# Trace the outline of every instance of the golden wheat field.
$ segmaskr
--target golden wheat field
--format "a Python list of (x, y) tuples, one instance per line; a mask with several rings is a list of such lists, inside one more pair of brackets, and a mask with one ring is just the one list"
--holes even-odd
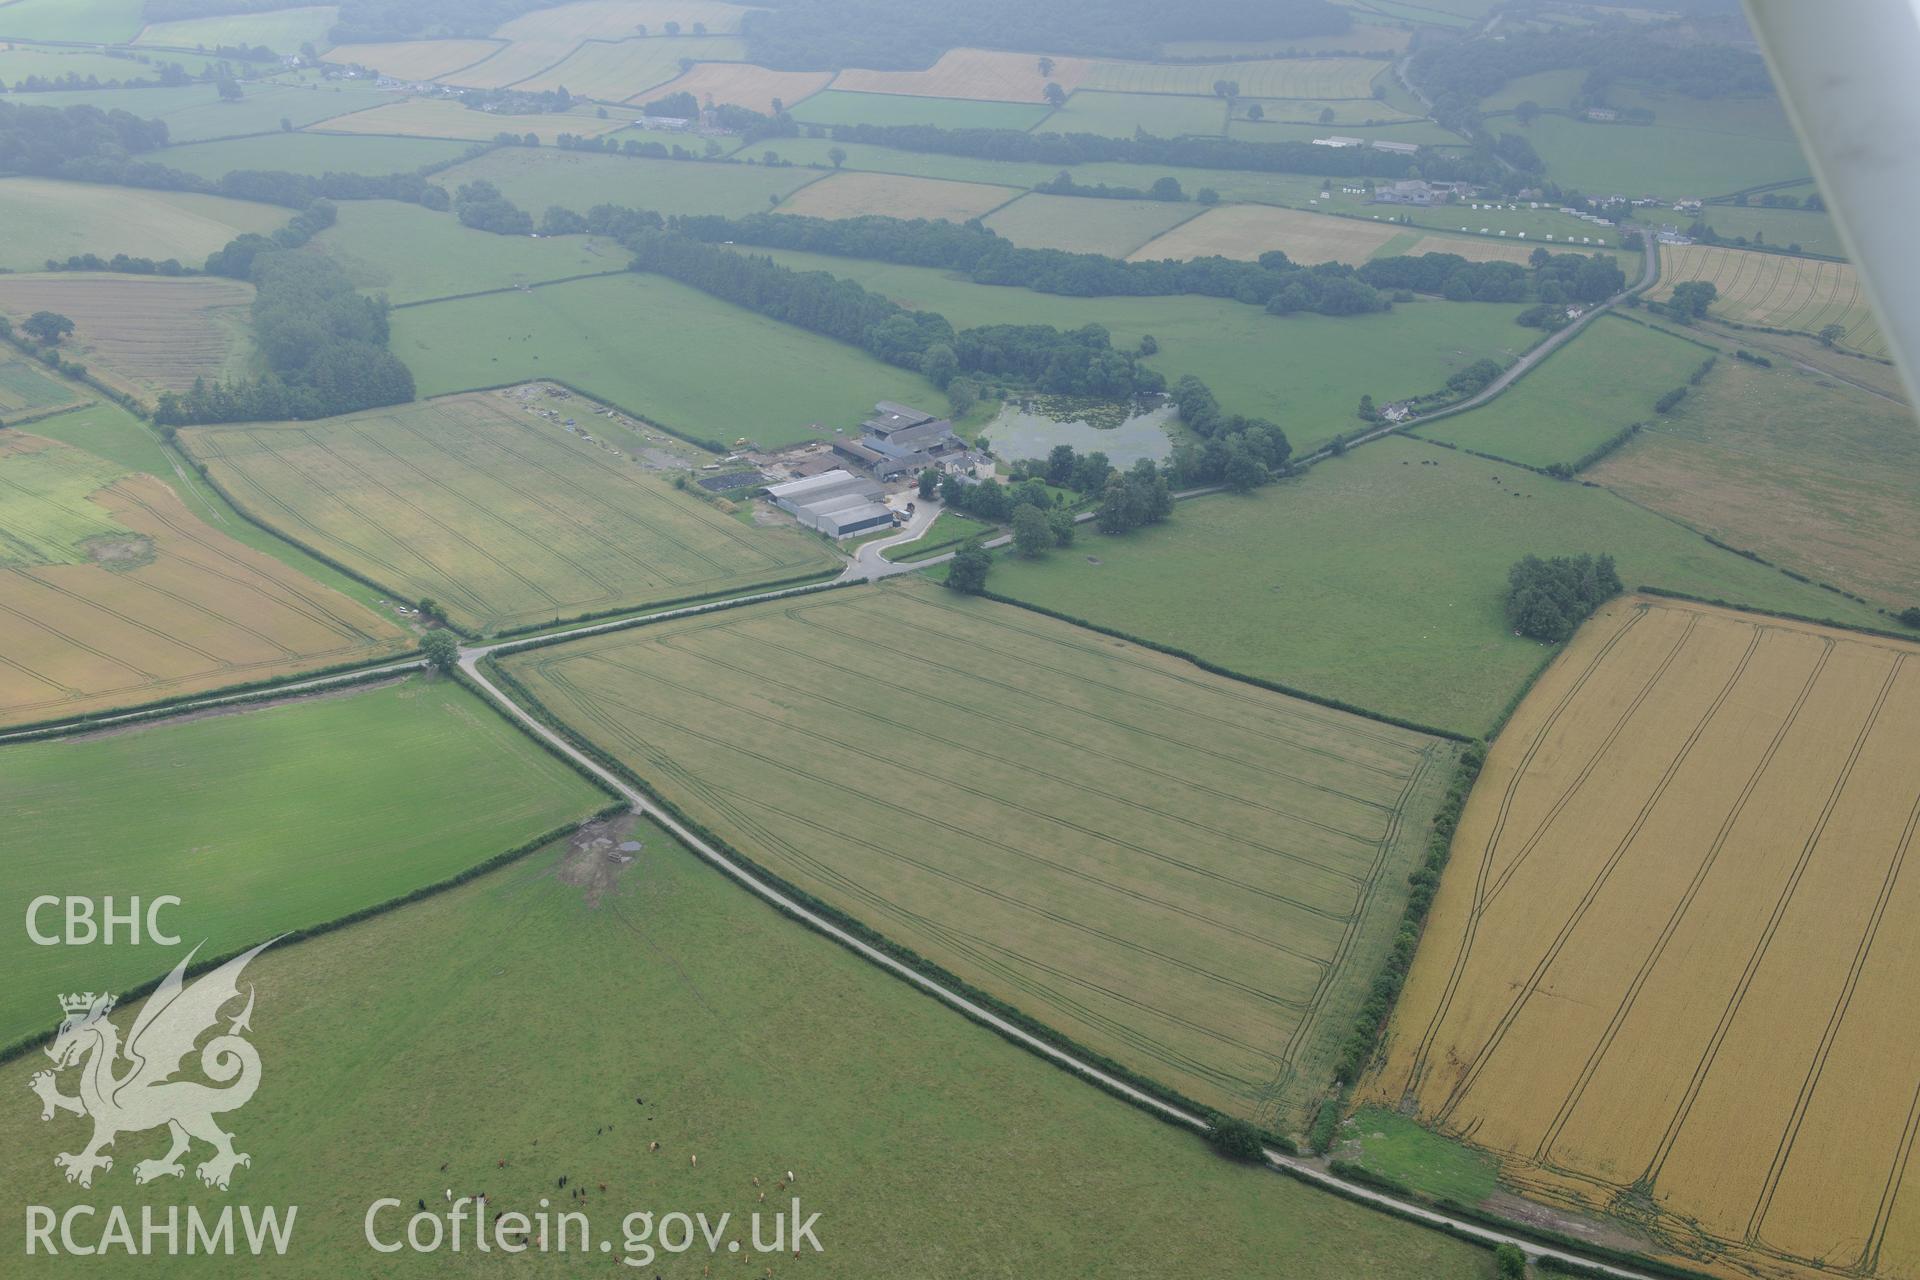
[(151, 475), (133, 475), (91, 454), (21, 432), (0, 435), (0, 726), (37, 722), (249, 682), (400, 652), (410, 646), (404, 632), (360, 605), (204, 524), (183, 506), (171, 488)]
[(794, 105), (823, 88), (833, 77), (831, 72), (777, 71), (751, 64), (734, 62), (703, 62), (667, 83), (633, 96), (629, 101), (640, 104), (679, 92), (690, 92), (700, 103), (731, 104), (774, 115), (777, 102), (781, 109)]
[(441, 77), (486, 59), (504, 47), (500, 42), (481, 39), (444, 39), (333, 46), (327, 53), (328, 62), (364, 65), (386, 75), (405, 80), (429, 80)]
[(1309, 264), (1331, 261), (1359, 264), (1380, 253), (1454, 253), (1473, 261), (1525, 261), (1536, 245), (1488, 237), (1454, 237), (1418, 232), (1386, 221), (1341, 217), (1265, 205), (1229, 205), (1209, 210), (1155, 238), (1128, 256), (1132, 261), (1182, 260), (1215, 255), (1249, 261), (1270, 250), (1281, 249), (1295, 262)]
[(1713, 282), (1719, 294), (1712, 313), (1742, 323), (1815, 334), (1828, 325), (1839, 325), (1843, 331), (1840, 342), (1848, 348), (1884, 359), (1888, 348), (1852, 264), (1696, 244), (1661, 247), (1661, 279), (1648, 296), (1662, 302), (1671, 296), (1674, 285), (1693, 280)]
[(1051, 58), (1051, 71), (1044, 74), (1039, 67), (1043, 55), (963, 48), (947, 51), (929, 69), (918, 71), (843, 70), (832, 82), (836, 90), (899, 94), (956, 99), (993, 100), (1036, 103), (1045, 102), (1045, 87), (1051, 81), (1069, 93), (1081, 85), (1092, 65), (1088, 59), (1064, 56)]
[(253, 291), (251, 284), (214, 277), (179, 279), (88, 273), (0, 276), (0, 312), (17, 322), (36, 311), (50, 310), (71, 318), (77, 327), (63, 345), (98, 377), (139, 398), (151, 400), (160, 390), (186, 391), (197, 377), (217, 379), (233, 372), (249, 346), (245, 328)]
[(778, 207), (778, 212), (825, 218), (847, 218), (873, 213), (903, 219), (944, 219), (958, 223), (987, 214), (1022, 194), (1018, 189), (984, 184), (868, 172), (841, 172), (798, 189)]
[(1690, 604), (1635, 597), (1611, 604), (1578, 634), (1503, 730), (1469, 803), (1383, 1058), (1360, 1090), (1364, 1100), (1406, 1108), (1437, 1129), (1497, 1155), (1509, 1182), (1546, 1201), (1622, 1214), (1653, 1233), (1668, 1252), (1722, 1273), (1806, 1274), (1816, 1269), (1892, 1277), (1920, 1275), (1920, 1177), (1905, 1188), (1920, 1122), (1920, 1027), (1911, 1014), (1920, 956), (1920, 645)]

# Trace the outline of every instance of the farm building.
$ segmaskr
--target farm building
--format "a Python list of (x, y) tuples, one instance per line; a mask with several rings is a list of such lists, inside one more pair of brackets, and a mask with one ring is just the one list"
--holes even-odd
[(1412, 143), (1381, 140), (1374, 140), (1371, 145), (1376, 150), (1398, 154), (1415, 154), (1419, 149), (1419, 144)]
[(1363, 139), (1338, 135), (1325, 138), (1318, 138), (1312, 139), (1312, 145), (1340, 149), (1365, 147), (1366, 143)]
[(771, 486), (766, 491), (776, 506), (793, 514), (800, 523), (835, 538), (843, 538), (893, 523), (893, 512), (881, 503), (882, 491), (876, 483), (853, 475), (842, 468), (801, 479)]
[(1443, 202), (1452, 194), (1452, 187), (1415, 180), (1396, 181), (1376, 188), (1373, 202), (1412, 205), (1430, 205)]
[(862, 424), (866, 444), (892, 456), (903, 448), (934, 455), (955, 451), (963, 447), (955, 435), (950, 421), (902, 404), (884, 401), (875, 405), (875, 414)]

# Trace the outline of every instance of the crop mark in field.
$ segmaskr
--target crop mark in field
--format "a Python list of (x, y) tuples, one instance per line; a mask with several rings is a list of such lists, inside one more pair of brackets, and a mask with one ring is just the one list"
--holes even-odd
[[(973, 755), (979, 748), (935, 733), (925, 725), (880, 714), (822, 693), (819, 687), (787, 683), (760, 671), (685, 647), (682, 635), (658, 640), (660, 646), (688, 658), (734, 673), (759, 685), (781, 689), (839, 709), (923, 741), (936, 743)], [(1127, 796), (1025, 764), (1022, 770), (1126, 807), (1163, 818), (1362, 885), (1367, 878), (1297, 853), (1238, 836), (1191, 818), (1179, 817)], [(994, 717), (962, 702), (934, 697), (914, 688), (903, 693), (941, 704), (953, 710), (988, 721), (997, 731), (1018, 731), (1064, 751), (1070, 748), (1063, 740), (1026, 725)], [(1210, 794), (1365, 844), (1369, 839), (1293, 812), (1209, 788)], [(787, 654), (796, 661), (859, 678), (866, 673), (825, 660), (813, 654), (768, 640), (756, 640), (756, 647)], [(1071, 747), (1075, 753), (1106, 760), (1120, 767), (1136, 767), (1194, 789), (1198, 784), (1166, 772), (1132, 764), (1118, 756), (1092, 748)], [(608, 658), (610, 665), (625, 666)]]
[[(1838, 1034), (1845, 1019), (1905, 861), (1913, 833), (1912, 818), (1895, 847), (1850, 966), (1792, 1108), (1746, 1228), (1747, 1242), (1759, 1244), (1761, 1229)], [(1904, 655), (1894, 661), (1885, 689), (1890, 691), (1906, 661)], [(1915, 813), (1920, 814), (1920, 798), (1916, 799)]]
[[(1516, 764), (1501, 797), (1496, 819), (1481, 853), (1467, 922), (1446, 984), (1414, 1056), (1405, 1088), (1409, 1095), (1415, 1093), (1426, 1072), (1434, 1043), (1462, 981), (1485, 907), (1489, 874), (1515, 800), (1532, 762), (1570, 705), (1600, 668), (1609, 654), (1647, 616), (1645, 609), (1638, 610), (1602, 645), (1557, 701), (1532, 738), (1524, 755)], [(1677, 640), (1666, 661), (1671, 662), (1690, 633), (1690, 626)]]
[(1551, 1148), (1578, 1106), (1587, 1087), (1611, 1047), (1644, 986), (1659, 963), (1732, 834), (1746, 806), (1801, 713), (1837, 644), (1830, 638), (1823, 638), (1822, 648), (1786, 716), (1782, 720), (1730, 808), (1692, 878), (1651, 949), (1639, 967), (1602, 1034), (1535, 1149), (1534, 1158), (1544, 1163), (1552, 1163)]
[[(1898, 1198), (1920, 1125), (1920, 1085), (1917, 1085), (1910, 1101), (1900, 1139), (1877, 1205), (1875, 1217), (1857, 1266), (1862, 1271), (1878, 1271), (1880, 1254), (1891, 1215)], [(1916, 799), (1908, 818), (1902, 838), (1900, 858), (1904, 859), (1911, 851), (1920, 830), (1920, 799)]]
[(1842, 794), (1887, 701), (1904, 659), (1904, 654), (1894, 662), (1839, 771), (1793, 869), (1778, 896), (1770, 918), (1755, 943), (1733, 994), (1729, 999), (1649, 1162), (1634, 1186), (1651, 1191), (1673, 1149), (1751, 987), (1775, 935), (1804, 876)]
[(1542, 958), (1538, 961), (1485, 1044), (1469, 1061), (1469, 1066), (1435, 1116), (1443, 1125), (1472, 1087), (1538, 989), (1545, 976), (1604, 889), (1615, 870), (1636, 842), (1675, 778), (1749, 666), (1764, 634), (1756, 627), (1743, 654), (1689, 734), (1679, 751), (1671, 758), (1630, 825), (1598, 871)]

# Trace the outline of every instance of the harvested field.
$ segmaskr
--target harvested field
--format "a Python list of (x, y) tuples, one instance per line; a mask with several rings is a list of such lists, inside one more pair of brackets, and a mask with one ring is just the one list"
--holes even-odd
[(0, 348), (0, 424), (36, 415), (51, 409), (80, 402), (81, 395), (73, 385), (47, 375), (33, 362), (21, 356), (10, 348)]
[(986, 218), (986, 226), (1019, 246), (1049, 248), (1123, 258), (1178, 223), (1199, 214), (1199, 206), (1185, 202), (1118, 200), (1028, 193)]
[(163, 259), (171, 257), (194, 267), (242, 232), (268, 233), (284, 224), (290, 212), (277, 207), (193, 193), (153, 191), (37, 178), (0, 178), (0, 225), (8, 229), (0, 245), (0, 267), (22, 271), (42, 271), (47, 260), (91, 252), (106, 257), (119, 253)]
[(1245, 98), (1301, 98), (1348, 99), (1372, 97), (1372, 80), (1385, 64), (1371, 59), (1327, 57), (1295, 59), (1265, 59), (1210, 63), (1183, 63), (1095, 62), (1086, 72), (1079, 87), (1116, 92), (1214, 96), (1213, 85), (1220, 80), (1236, 81)]
[(61, 273), (41, 275), (0, 275), (0, 312), (15, 322), (41, 309), (64, 314), (75, 322), (75, 332), (62, 343), (71, 358), (80, 358), (94, 375), (138, 398), (151, 401), (163, 390), (186, 391), (199, 376), (213, 381), (240, 369), (250, 348), (246, 325), (254, 290), (248, 283), (218, 278), (168, 278), (86, 273)]
[(135, 45), (209, 50), (222, 46), (266, 47), (280, 54), (297, 53), (304, 42), (326, 47), (328, 33), (338, 20), (338, 6), (328, 5), (284, 8), (258, 13), (241, 13), (147, 24), (135, 41)]
[(777, 71), (743, 62), (705, 62), (648, 92), (635, 95), (632, 101), (643, 103), (677, 92), (690, 92), (703, 105), (710, 97), (715, 104), (731, 104), (768, 114), (773, 114), (775, 100), (785, 107), (791, 107), (824, 88), (832, 78), (831, 72)]
[(1524, 261), (1535, 246), (1479, 236), (1448, 237), (1430, 234), (1392, 224), (1261, 205), (1232, 205), (1214, 208), (1178, 226), (1129, 255), (1131, 260), (1187, 259), (1215, 255), (1252, 261), (1268, 250), (1281, 249), (1295, 262), (1309, 264), (1335, 260), (1359, 265), (1375, 255), (1450, 252), (1475, 261)]
[(164, 483), (148, 475), (132, 475), (90, 454), (18, 431), (0, 437), (0, 724), (10, 725), (61, 718), (388, 655), (411, 646), (400, 630), (352, 601), (199, 522)]
[[(1409, 869), (1448, 775), (1453, 749), (1444, 742), (1207, 675), (1190, 665), (1007, 606), (956, 597), (920, 580), (650, 626), (511, 657), (505, 666), (543, 702), (756, 862), (1094, 1049), (1212, 1105), (1284, 1127), (1329, 1079), (1331, 1062), (1398, 924)], [(869, 677), (875, 650), (888, 653), (889, 679)]]
[(1675, 602), (1629, 598), (1605, 607), (1539, 682), (1500, 737), (1469, 803), (1416, 961), (1392, 1023), (1386, 1056), (1360, 1092), (1498, 1156), (1507, 1180), (1549, 1203), (1614, 1210), (1657, 1236), (1668, 1254), (1719, 1273), (1911, 1275), (1920, 1264), (1920, 1200), (1899, 1194), (1911, 1153), (1920, 1035), (1907, 1012), (1920, 970), (1920, 879), (1904, 868), (1920, 833), (1920, 646)]
[(544, 145), (551, 145), (559, 133), (566, 132), (581, 136), (596, 136), (629, 126), (633, 117), (617, 115), (603, 120), (588, 112), (560, 113), (519, 116), (473, 110), (446, 99), (408, 99), (327, 120), (318, 131), (349, 134), (387, 134), (480, 141), (490, 141), (500, 132), (536, 135)]
[[(830, 568), (835, 562), (816, 539), (793, 528), (752, 528), (673, 488), (634, 460), (643, 443), (575, 397), (555, 403), (507, 392), (457, 396), (309, 423), (193, 428), (181, 432), (182, 445), (251, 516), (411, 600), (434, 598), (457, 625), (484, 632), (738, 589)], [(561, 421), (577, 413), (580, 425), (570, 432)]]
[(363, 65), (394, 78), (411, 81), (438, 79), (490, 57), (504, 46), (499, 41), (479, 39), (447, 39), (333, 46), (326, 54), (326, 62)]
[[(39, 742), (0, 745), (0, 805), (8, 815), (8, 857), (0, 875), (9, 902), (20, 904), (55, 880), (79, 894), (181, 897), (204, 955), (224, 954), (285, 930), (310, 927), (433, 884), (601, 808), (606, 796), (504, 719), (499, 712), (452, 681), (416, 674), (385, 683)], [(148, 946), (42, 948), (12, 929), (0, 946), (9, 973), (32, 972), (52, 990), (129, 986), (165, 974), (178, 953)], [(0, 1001), (0, 1044), (43, 1029), (43, 991), (10, 982)]]
[(629, 39), (616, 42), (590, 41), (582, 44), (562, 61), (513, 86), (519, 91), (544, 92), (564, 87), (574, 96), (613, 102), (633, 98), (682, 74), (681, 60), (691, 58), (700, 61), (725, 61), (743, 58), (746, 44), (735, 36), (704, 36), (700, 37)]
[(1920, 600), (1920, 483), (1920, 425), (1911, 409), (1779, 360), (1772, 370), (1726, 359), (1673, 413), (1584, 475), (1619, 493), (1803, 574), (1867, 596), (1896, 611)]
[(861, 172), (843, 172), (803, 187), (785, 200), (776, 211), (825, 218), (843, 218), (869, 214), (880, 214), (903, 219), (944, 219), (958, 223), (982, 216), (1020, 195), (1016, 189), (979, 184)]
[(1091, 65), (1087, 59), (1067, 56), (1054, 57), (1051, 75), (1042, 75), (1038, 65), (1042, 55), (963, 48), (950, 50), (925, 71), (882, 71), (854, 69), (842, 70), (832, 83), (836, 90), (1033, 103), (1045, 102), (1045, 87), (1051, 81), (1069, 93), (1079, 88)]
[(1712, 313), (1740, 323), (1816, 334), (1827, 325), (1839, 324), (1844, 331), (1839, 343), (1850, 349), (1884, 359), (1888, 349), (1853, 265), (1698, 244), (1661, 247), (1661, 279), (1648, 296), (1664, 302), (1678, 283), (1699, 280), (1715, 283), (1719, 296)]

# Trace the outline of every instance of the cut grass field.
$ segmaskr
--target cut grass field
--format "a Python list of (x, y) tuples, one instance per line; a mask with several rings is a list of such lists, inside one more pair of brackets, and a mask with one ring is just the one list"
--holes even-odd
[[(416, 674), (387, 683), (227, 712), (0, 748), (0, 803), (9, 815), (9, 859), (1, 875), (12, 914), (25, 917), (27, 901), (57, 883), (62, 893), (148, 902), (167, 893), (183, 900), (164, 921), (210, 958), (288, 930), (311, 927), (440, 881), (601, 809), (608, 798), (457, 684)], [(1, 952), (11, 973), (34, 972), (39, 986), (12, 983), (0, 1000), (0, 1043), (10, 1043), (47, 1025), (45, 991), (122, 988), (163, 974), (176, 958), (154, 945), (43, 949), (14, 929)]]
[(832, 82), (835, 90), (958, 99), (974, 99), (1029, 103), (1045, 103), (1047, 84), (1052, 83), (1069, 93), (1079, 87), (1090, 65), (1086, 59), (1065, 56), (1052, 58), (1052, 73), (1043, 76), (1039, 68), (1040, 54), (962, 48), (947, 51), (927, 70), (908, 71), (842, 70)]
[(1920, 508), (1920, 425), (1910, 409), (1781, 361), (1771, 370), (1727, 359), (1677, 409), (1586, 475), (1631, 499), (1801, 573), (1858, 592), (1897, 612), (1920, 600), (1920, 532), (1911, 515)]
[(1072, 95), (1064, 107), (1052, 112), (1031, 131), (1040, 134), (1091, 134), (1110, 137), (1132, 138), (1139, 131), (1161, 138), (1182, 136), (1223, 137), (1228, 111), (1223, 99), (1094, 91), (1083, 88)]
[(1845, 258), (1846, 251), (1829, 214), (1823, 211), (1720, 204), (1705, 205), (1698, 216), (1726, 241), (1741, 237), (1778, 249), (1786, 249), (1796, 244), (1805, 252)]
[(944, 219), (958, 224), (980, 217), (1022, 196), (1018, 189), (884, 174), (854, 172), (835, 174), (796, 190), (778, 206), (777, 212), (824, 218), (841, 218), (878, 214), (900, 219)]
[[(1084, 1044), (1209, 1105), (1286, 1129), (1330, 1080), (1333, 1059), (1397, 926), (1412, 865), (1450, 771), (1452, 748), (1439, 740), (1282, 697), (1008, 606), (957, 597), (916, 578), (880, 587), (740, 609), (530, 652), (505, 661), (537, 700), (639, 773), (698, 821), (772, 871)], [(895, 677), (877, 683), (861, 675), (876, 645), (888, 652)]]
[(629, 126), (634, 116), (626, 112), (603, 119), (582, 109), (569, 113), (512, 115), (470, 109), (452, 100), (420, 98), (393, 101), (390, 95), (382, 95), (383, 105), (327, 120), (321, 128), (323, 132), (347, 134), (379, 134), (489, 142), (502, 132), (536, 136), (544, 147), (552, 145), (560, 132), (592, 137)]
[(1505, 1179), (1552, 1203), (1615, 1209), (1658, 1237), (1666, 1254), (1720, 1273), (1909, 1275), (1920, 1262), (1920, 1210), (1897, 1192), (1913, 1146), (1912, 1106), (1920, 1037), (1904, 1015), (1920, 963), (1912, 928), (1920, 880), (1901, 874), (1920, 830), (1920, 646), (1701, 607), (1627, 598), (1607, 606), (1548, 671), (1495, 745), (1465, 812), (1422, 945), (1390, 1029), (1387, 1056), (1362, 1093), (1500, 1157)]
[(632, 414), (697, 439), (728, 443), (742, 436), (770, 448), (831, 434), (833, 426), (858, 424), (881, 398), (910, 403), (938, 397), (931, 383), (853, 348), (756, 314), (662, 277), (625, 273), (616, 276), (417, 307), (394, 312), (392, 349), (413, 371), (422, 397), (541, 378), (558, 378)]
[(1715, 547), (1695, 534), (1600, 489), (1567, 484), (1412, 440), (1387, 438), (1244, 498), (1218, 497), (1184, 503), (1166, 524), (1121, 538), (1097, 539), (1042, 561), (997, 560), (991, 589), (1194, 653), (1223, 666), (1379, 711), (1469, 734), (1484, 734), (1547, 654), (1541, 645), (1514, 635), (1504, 622), (1503, 599), (1509, 566), (1525, 556), (1611, 552), (1625, 581), (1870, 626), (1884, 621), (1871, 610)]
[(105, 257), (117, 253), (161, 259), (174, 258), (193, 268), (242, 232), (268, 233), (283, 225), (291, 214), (283, 208), (191, 193), (144, 190), (30, 177), (0, 178), (0, 222), (9, 232), (0, 243), (0, 267), (16, 271), (41, 271), (49, 259), (63, 260), (74, 254), (95, 253)]
[(1186, 202), (1119, 200), (1029, 193), (1000, 208), (984, 221), (987, 227), (1017, 245), (1123, 258), (1172, 227), (1203, 212), (1201, 206)]
[(362, 291), (385, 295), (396, 305), (625, 269), (630, 256), (609, 238), (582, 236), (551, 237), (503, 236), (461, 226), (450, 214), (430, 211), (419, 205), (390, 201), (342, 201), (335, 224), (311, 241), (306, 251), (325, 255), (339, 264)]
[(382, 175), (405, 172), (453, 160), (467, 149), (465, 144), (455, 141), (369, 136), (364, 137), (302, 132), (290, 134), (278, 132), (251, 137), (169, 147), (155, 159), (163, 165), (215, 180), (234, 170), (275, 170), (317, 176), (330, 172)]
[(201, 522), (162, 481), (42, 437), (11, 430), (0, 438), (0, 683), (0, 726), (52, 720), (390, 655), (412, 647), (406, 634), (365, 608)]
[(325, 54), (329, 63), (367, 66), (385, 75), (409, 81), (438, 79), (490, 57), (503, 46), (499, 41), (481, 39), (443, 39), (333, 46)]
[(179, 143), (281, 132), (283, 119), (298, 129), (394, 100), (392, 94), (363, 83), (347, 85), (316, 81), (249, 82), (243, 86), (244, 98), (234, 102), (222, 101), (214, 84), (198, 83), (186, 86), (119, 90), (55, 91), (33, 95), (33, 105), (59, 107), (86, 105), (105, 111), (119, 110), (167, 124), (169, 141)]
[[(1488, 1253), (1252, 1166), (1235, 1163), (1002, 1040), (752, 900), (651, 825), (632, 830), (647, 847), (608, 890), (594, 893), (565, 845), (335, 934), (264, 952), (245, 972), (258, 997), (252, 1039), (267, 1065), (258, 1097), (230, 1122), (254, 1162), (236, 1173), (233, 1194), (248, 1203), (301, 1206), (293, 1242), (274, 1274), (321, 1280), (385, 1265), (365, 1244), (363, 1219), (372, 1198), (486, 1194), (497, 1209), (534, 1213), (541, 1197), (583, 1213), (622, 1258), (621, 1218), (639, 1208), (731, 1215), (741, 1255), (660, 1254), (634, 1274), (688, 1279), (703, 1271), (881, 1280), (969, 1271), (1099, 1280), (1144, 1273), (1268, 1275), (1278, 1263), (1299, 1280), (1491, 1280)], [(40, 1122), (26, 1080), (48, 1064), (39, 1054), (5, 1067), (4, 1087), (23, 1103), (0, 1111), (0, 1143), (27, 1154), (0, 1167), (0, 1211), (22, 1218), (29, 1203), (65, 1209), (111, 1193), (134, 1215), (206, 1198), (199, 1187), (164, 1178), (136, 1187), (130, 1167), (165, 1135), (126, 1135), (92, 1192), (66, 1183), (48, 1155), (84, 1139), (79, 1118)], [(750, 1249), (748, 1214), (785, 1208), (797, 1196), (825, 1251), (795, 1259)], [(515, 1275), (575, 1277), (590, 1269), (577, 1252), (526, 1251), (507, 1264)], [(258, 1274), (258, 1259), (214, 1253), (193, 1259), (194, 1274), (214, 1280)], [(53, 1026), (57, 983), (26, 968), (38, 1025)], [(70, 1264), (41, 1254), (13, 1268), (25, 1276), (64, 1275)], [(562, 1174), (591, 1193), (583, 1206), (554, 1191)], [(403, 1234), (410, 1208), (377, 1224)]]
[(1348, 317), (1272, 317), (1262, 309), (1228, 300), (1192, 296), (1079, 298), (973, 283), (945, 271), (775, 250), (769, 256), (797, 270), (819, 270), (854, 280), (910, 308), (937, 310), (959, 328), (1002, 323), (1049, 324), (1066, 331), (1097, 323), (1109, 329), (1115, 347), (1131, 351), (1147, 335), (1155, 336), (1160, 351), (1145, 362), (1172, 381), (1189, 372), (1208, 384), (1226, 411), (1281, 422), (1297, 452), (1305, 452), (1361, 425), (1353, 413), (1363, 390), (1381, 404), (1439, 390), (1452, 373), (1484, 357), (1509, 362), (1534, 342), (1538, 332), (1513, 324), (1514, 305), (1423, 302), (1396, 305), (1390, 312)]
[(279, 54), (297, 54), (305, 43), (326, 47), (328, 33), (338, 20), (339, 7), (332, 5), (282, 8), (258, 13), (241, 13), (202, 18), (157, 22), (146, 25), (135, 41), (136, 45), (209, 50), (222, 46), (265, 47)]
[(681, 60), (689, 58), (699, 61), (730, 61), (743, 59), (747, 45), (739, 37), (711, 35), (623, 39), (616, 41), (588, 41), (555, 65), (513, 85), (520, 92), (549, 92), (565, 87), (572, 95), (615, 103), (634, 98), (682, 74)]
[(1030, 129), (1050, 114), (1048, 106), (961, 98), (948, 99), (904, 94), (858, 93), (829, 88), (806, 99), (792, 109), (792, 116), (804, 124), (827, 126), (863, 124), (890, 125), (927, 125), (947, 129)]
[(1449, 236), (1393, 224), (1262, 205), (1228, 205), (1211, 209), (1142, 246), (1128, 257), (1132, 260), (1188, 259), (1215, 255), (1252, 261), (1268, 250), (1281, 249), (1293, 260), (1307, 265), (1334, 260), (1358, 265), (1372, 257), (1433, 252), (1452, 252), (1473, 261), (1510, 261), (1524, 264), (1537, 245), (1515, 240), (1475, 236)]
[(75, 385), (47, 375), (38, 365), (9, 347), (0, 347), (0, 424), (18, 421), (66, 405), (79, 403), (85, 396)]
[(1827, 325), (1838, 324), (1843, 331), (1840, 341), (1845, 347), (1872, 356), (1887, 357), (1887, 345), (1853, 265), (1696, 244), (1662, 247), (1660, 280), (1648, 297), (1665, 301), (1677, 283), (1699, 280), (1713, 282), (1719, 294), (1712, 313), (1732, 321), (1817, 335)]
[(1241, 96), (1248, 98), (1278, 98), (1363, 99), (1372, 97), (1372, 80), (1385, 64), (1371, 59), (1323, 57), (1292, 59), (1258, 59), (1211, 63), (1095, 62), (1087, 71), (1081, 87), (1102, 91), (1212, 97), (1214, 83), (1224, 80), (1238, 82)]
[(97, 44), (123, 44), (135, 38), (144, 24), (142, 13), (145, 0), (14, 0), (0, 7), (0, 39), (16, 39), (77, 42)]
[(57, 80), (72, 74), (82, 78), (97, 77), (101, 82), (156, 78), (160, 66), (171, 61), (180, 61), (190, 72), (198, 72), (206, 60), (188, 55), (155, 54), (151, 51), (120, 50), (112, 53), (56, 47), (0, 44), (0, 83), (10, 86), (31, 76)]
[[(1534, 467), (1575, 462), (1634, 423), (1655, 423), (1654, 402), (1672, 389), (1688, 386), (1689, 380), (1714, 351), (1620, 317), (1605, 315), (1594, 321), (1511, 388), (1484, 406), (1419, 427), (1417, 434)], [(1709, 380), (1725, 371), (1716, 368)]]
[(719, 213), (735, 216), (768, 210), (772, 196), (784, 196), (822, 175), (804, 169), (605, 155), (544, 148), (501, 148), (438, 174), (434, 181), (452, 191), (463, 183), (481, 179), (493, 182), (510, 199), (538, 217), (548, 206), (559, 205), (583, 214), (598, 204), (607, 203), (671, 214)]
[(777, 71), (742, 62), (709, 62), (697, 65), (674, 79), (651, 90), (634, 96), (633, 101), (643, 103), (680, 92), (691, 93), (702, 105), (710, 99), (717, 105), (737, 105), (769, 115), (776, 114), (775, 102), (783, 108), (795, 105), (825, 87), (833, 73), (821, 71)]
[(151, 403), (163, 390), (186, 391), (198, 377), (214, 380), (244, 372), (251, 346), (246, 325), (254, 288), (247, 283), (219, 278), (169, 278), (66, 272), (36, 275), (0, 275), (0, 311), (18, 327), (27, 316), (44, 309), (74, 320), (75, 331), (61, 343), (67, 358), (81, 360), (94, 376), (139, 399)]
[(1528, 126), (1511, 130), (1525, 136), (1545, 163), (1547, 174), (1557, 183), (1591, 193), (1651, 194), (1668, 198), (1705, 198), (1768, 183), (1808, 177), (1808, 166), (1793, 137), (1774, 137), (1675, 127), (1657, 122), (1647, 126), (1593, 123), (1545, 113)]
[(248, 514), (410, 600), (431, 598), (459, 625), (481, 633), (731, 591), (833, 568), (838, 562), (813, 536), (794, 528), (757, 528), (731, 518), (636, 463), (640, 441), (608, 441), (616, 426), (572, 399), (559, 410), (578, 413), (592, 441), (531, 410), (537, 405), (507, 391), (451, 397), (307, 423), (191, 428), (179, 433), (182, 445)]

